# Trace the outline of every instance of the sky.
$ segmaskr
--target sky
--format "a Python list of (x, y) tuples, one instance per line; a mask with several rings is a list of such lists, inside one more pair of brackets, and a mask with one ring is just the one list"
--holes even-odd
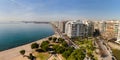
[(57, 20), (76, 19), (84, 18), (103, 19), (120, 19), (120, 0), (0, 0), (0, 21), (15, 21), (24, 20), (29, 21), (33, 20), (42, 21)]

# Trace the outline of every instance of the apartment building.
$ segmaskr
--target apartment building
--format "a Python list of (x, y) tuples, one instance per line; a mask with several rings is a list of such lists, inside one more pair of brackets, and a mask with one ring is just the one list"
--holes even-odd
[(119, 24), (120, 22), (117, 20), (110, 20), (106, 21), (94, 21), (94, 29), (99, 29), (100, 32), (102, 36), (105, 36), (103, 37), (108, 39), (108, 40), (112, 38), (117, 38), (118, 40), (119, 30), (120, 32), (119, 27), (120, 27)]
[(118, 28), (117, 33), (118, 31), (117, 36), (117, 41), (116, 42), (120, 44), (120, 21), (118, 24)]
[(88, 35), (88, 23), (85, 21), (78, 20), (76, 21), (68, 21), (65, 26), (65, 32), (67, 35), (68, 36), (71, 38), (74, 37), (80, 37), (78, 36), (84, 37)]
[(118, 36), (118, 31), (119, 25), (119, 21), (114, 20), (116, 21), (112, 20), (111, 20), (109, 21), (104, 22), (106, 23), (105, 26), (104, 35), (106, 35), (106, 37), (110, 39), (111, 38), (117, 38)]

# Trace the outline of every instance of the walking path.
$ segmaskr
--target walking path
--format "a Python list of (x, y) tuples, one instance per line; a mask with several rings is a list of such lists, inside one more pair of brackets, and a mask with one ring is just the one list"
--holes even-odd
[(108, 44), (111, 48), (120, 50), (120, 45), (110, 42), (108, 42)]

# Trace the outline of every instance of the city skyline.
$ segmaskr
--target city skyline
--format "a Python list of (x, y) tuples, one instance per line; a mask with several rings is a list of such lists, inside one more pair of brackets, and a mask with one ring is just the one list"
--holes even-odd
[(120, 8), (119, 7), (119, 3), (120, 1), (118, 0), (0, 0), (0, 21), (11, 21), (11, 20), (15, 21), (20, 20), (41, 20), (39, 21), (43, 20), (47, 21), (51, 20), (55, 20), (70, 19), (86, 18), (90, 18), (105, 19), (119, 19), (120, 11), (119, 13)]

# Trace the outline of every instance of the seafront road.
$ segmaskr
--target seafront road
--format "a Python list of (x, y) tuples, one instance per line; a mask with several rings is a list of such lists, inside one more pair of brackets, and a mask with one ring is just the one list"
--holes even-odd
[(96, 43), (98, 44), (101, 54), (100, 58), (102, 59), (100, 60), (112, 60), (112, 56), (113, 58), (112, 54), (111, 49), (110, 50), (106, 44), (103, 39), (99, 38), (97, 38)]

